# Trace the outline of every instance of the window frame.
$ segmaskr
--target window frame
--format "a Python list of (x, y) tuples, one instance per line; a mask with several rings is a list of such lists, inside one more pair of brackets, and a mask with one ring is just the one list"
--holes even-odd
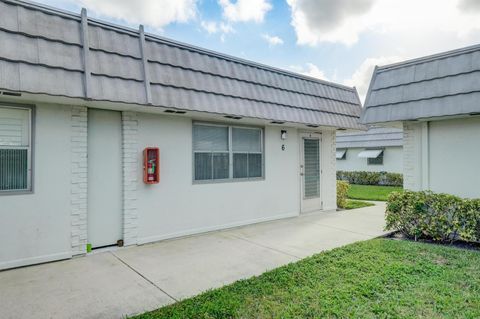
[(346, 148), (347, 149), (342, 149), (340, 150), (345, 150), (345, 151), (342, 157), (340, 158), (336, 158), (337, 161), (342, 161), (347, 160), (347, 155), (348, 149)]
[[(385, 150), (381, 148), (381, 153), (375, 158), (367, 158), (367, 166), (375, 166), (384, 165), (384, 154)], [(381, 158), (381, 163), (372, 163), (371, 161), (372, 159), (377, 160), (379, 160), (377, 159)], [(380, 149), (365, 149), (368, 150), (380, 150)]]
[[(35, 105), (3, 102), (0, 101), (0, 108), (21, 109), (29, 111), (29, 132), (28, 136), (29, 140), (29, 147), (20, 146), (22, 147), (13, 147), (17, 149), (27, 149), (27, 166), (28, 170), (27, 175), (27, 189), (5, 190), (0, 190), (0, 196), (12, 195), (33, 194), (34, 192), (34, 165), (35, 143), (35, 137), (36, 109)], [(6, 145), (0, 145), (0, 148), (4, 149), (8, 149), (13, 148)]]
[[(195, 184), (229, 183), (235, 182), (254, 181), (261, 181), (265, 180), (265, 140), (264, 127), (252, 125), (246, 125), (233, 123), (200, 121), (192, 121), (191, 129), (192, 133), (192, 147), (191, 145), (192, 153), (192, 183)], [(194, 126), (197, 125), (227, 127), (228, 129), (228, 152), (227, 150), (229, 161), (229, 178), (219, 179), (197, 180), (195, 178), (195, 153), (207, 153), (203, 151), (195, 151), (194, 146)], [(233, 138), (232, 129), (234, 128), (253, 129), (261, 131), (260, 132), (261, 153), (251, 152), (253, 154), (261, 154), (262, 158), (261, 169), (262, 173), (260, 177), (255, 177), (233, 178), (233, 153), (243, 153), (248, 154), (249, 152), (233, 152)], [(218, 152), (214, 151), (208, 153), (226, 153), (224, 152)]]

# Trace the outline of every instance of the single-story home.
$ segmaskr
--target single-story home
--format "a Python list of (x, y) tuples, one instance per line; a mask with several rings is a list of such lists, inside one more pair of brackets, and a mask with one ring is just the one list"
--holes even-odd
[(403, 127), (403, 145), (404, 187), (411, 190), (429, 190), (457, 195), (469, 198), (480, 198), (480, 45), (468, 47), (381, 67), (375, 69), (360, 122), (368, 124), (379, 124), (396, 127)]
[(338, 131), (336, 137), (336, 149), (337, 171), (361, 171), (378, 172), (403, 173), (403, 156), (402, 152), (403, 138), (403, 133), (401, 128), (393, 128), (372, 126), (366, 131), (359, 132), (351, 131), (346, 132)]
[(132, 29), (89, 18), (85, 10), (76, 14), (24, 1), (0, 0), (0, 243), (0, 269), (68, 258), (86, 253), (89, 249), (113, 245), (136, 245), (186, 235), (299, 215), (303, 212), (336, 209), (335, 134), (337, 129), (363, 129), (359, 121), (361, 106), (355, 89), (274, 68), (145, 33), (143, 27)]

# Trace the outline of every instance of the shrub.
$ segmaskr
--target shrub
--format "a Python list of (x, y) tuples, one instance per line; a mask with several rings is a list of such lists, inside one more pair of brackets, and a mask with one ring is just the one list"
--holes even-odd
[(354, 171), (337, 171), (337, 180), (342, 180), (347, 181), (351, 184), (368, 185), (398, 186), (403, 186), (403, 175), (398, 173), (378, 172)]
[(350, 187), (349, 183), (345, 181), (337, 181), (337, 207), (342, 208), (346, 208), (347, 202), (347, 194)]
[(386, 218), (386, 230), (395, 230), (400, 231), (407, 236), (416, 240), (420, 238), (432, 239), (437, 241), (450, 242), (461, 239), (467, 241), (480, 241), (480, 199), (462, 199), (453, 195), (443, 194), (438, 194), (427, 191), (417, 192), (406, 191), (391, 193), (387, 201)]

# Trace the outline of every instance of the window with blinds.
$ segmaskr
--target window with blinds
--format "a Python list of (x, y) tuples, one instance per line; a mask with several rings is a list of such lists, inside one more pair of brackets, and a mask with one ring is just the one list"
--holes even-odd
[(13, 191), (23, 191), (31, 189), (31, 181), (30, 170), (31, 165), (30, 161), (31, 153), (31, 109), (27, 108), (5, 107), (0, 105), (0, 191), (4, 192)]
[(193, 129), (194, 174), (194, 180), (198, 181), (240, 179), (246, 179), (259, 178), (263, 177), (263, 144), (262, 129), (258, 128), (224, 126), (220, 125), (200, 124), (194, 124)]

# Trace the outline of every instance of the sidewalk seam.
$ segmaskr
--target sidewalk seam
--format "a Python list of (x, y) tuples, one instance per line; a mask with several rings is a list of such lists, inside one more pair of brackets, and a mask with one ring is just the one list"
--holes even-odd
[(267, 246), (256, 242), (245, 238), (237, 235), (232, 234), (228, 234), (228, 235), (233, 237), (247, 242), (261, 247), (264, 248), (286, 255), (293, 257), (299, 260), (303, 259), (302, 258), (302, 257), (297, 256), (283, 251), (278, 249)]
[(137, 274), (145, 280), (163, 293), (176, 302), (180, 301), (174, 297), (156, 284), (138, 271), (123, 260), (114, 253), (115, 252), (110, 251), (111, 254), (122, 263)]
[(331, 228), (338, 230), (347, 232), (359, 235), (365, 236), (370, 238), (374, 238), (376, 235), (367, 234), (354, 231), (351, 230), (338, 227), (329, 225), (314, 221), (313, 223), (320, 226)]

